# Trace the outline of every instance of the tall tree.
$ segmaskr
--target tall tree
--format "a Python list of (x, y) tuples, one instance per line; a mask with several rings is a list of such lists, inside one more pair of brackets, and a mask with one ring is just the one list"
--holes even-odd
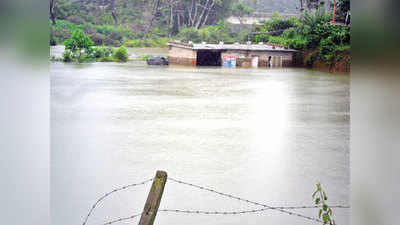
[(52, 20), (52, 24), (55, 25), (56, 25), (56, 21), (54, 13), (55, 3), (56, 3), (55, 0), (50, 0), (50, 19)]
[(146, 33), (150, 33), (152, 29), (153, 25), (153, 23), (156, 17), (158, 16), (160, 7), (161, 0), (154, 0), (153, 3), (154, 4), (153, 7), (153, 12), (148, 26), (146, 30)]
[(350, 8), (350, 0), (336, 0), (336, 19), (340, 21), (344, 22), (347, 24), (349, 24)]
[(304, 10), (304, 3), (303, 5), (304, 1), (303, 3), (304, 0), (299, 0), (300, 2), (300, 11), (303, 12)]
[(116, 6), (115, 1), (117, 0), (112, 0), (110, 6), (111, 13), (114, 20), (115, 24), (118, 24), (118, 19), (116, 11)]
[(239, 19), (239, 22), (242, 26), (244, 17), (250, 15), (254, 10), (251, 9), (245, 6), (241, 3), (239, 3), (235, 5), (233, 9), (232, 14)]

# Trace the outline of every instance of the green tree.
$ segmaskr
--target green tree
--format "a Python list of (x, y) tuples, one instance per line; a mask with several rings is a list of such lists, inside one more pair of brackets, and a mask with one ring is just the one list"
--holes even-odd
[(74, 31), (73, 32), (70, 38), (64, 42), (65, 46), (65, 49), (68, 50), (72, 51), (74, 54), (78, 53), (79, 55), (80, 58), (82, 54), (82, 50), (85, 50), (85, 52), (89, 51), (89, 49), (93, 46), (93, 42), (90, 38), (89, 36), (85, 35), (83, 31), (79, 29), (78, 29)]
[(243, 17), (250, 15), (254, 10), (250, 8), (246, 7), (246, 6), (239, 2), (233, 7), (232, 14), (238, 18), (241, 25), (242, 23), (243, 25)]
[[(291, 18), (285, 19), (280, 17), (279, 13), (274, 13), (268, 21), (264, 21), (261, 26), (256, 27), (255, 31), (258, 33), (252, 39), (253, 41), (258, 42), (266, 42), (270, 41), (272, 35), (273, 36), (278, 36), (284, 34), (285, 30), (286, 30), (297, 27), (299, 22), (297, 18)], [(284, 43), (280, 43), (278, 44), (282, 44)]]

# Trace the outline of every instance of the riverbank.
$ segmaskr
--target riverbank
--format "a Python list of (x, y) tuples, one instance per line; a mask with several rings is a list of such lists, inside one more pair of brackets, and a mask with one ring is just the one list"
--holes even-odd
[(327, 72), (335, 74), (350, 74), (351, 68), (351, 57), (350, 52), (345, 51), (341, 52), (337, 52), (335, 58), (330, 62), (322, 61), (319, 56), (317, 51), (307, 50), (302, 53), (303, 55), (303, 66), (306, 67), (316, 70), (321, 71)]
[[(334, 63), (329, 64), (320, 60), (315, 52), (309, 50), (303, 52), (297, 56), (294, 63), (295, 67), (302, 68), (308, 68), (319, 71), (328, 72), (334, 74), (350, 74), (350, 63), (351, 57), (349, 52), (344, 52), (338, 53)], [(135, 48), (127, 47), (128, 55), (129, 53), (128, 61), (145, 61), (148, 57), (153, 56), (159, 56), (168, 57), (168, 48)], [(50, 60), (55, 61), (58, 61), (53, 59), (61, 58), (64, 51), (65, 47), (61, 45), (56, 46), (50, 46)]]

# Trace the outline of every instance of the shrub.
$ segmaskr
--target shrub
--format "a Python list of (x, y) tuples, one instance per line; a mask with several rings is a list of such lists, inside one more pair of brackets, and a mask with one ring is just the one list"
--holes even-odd
[(67, 17), (67, 20), (71, 22), (72, 23), (76, 24), (80, 25), (78, 24), (83, 24), (84, 22), (85, 21), (81, 18), (77, 16), (72, 16), (74, 15)]
[(319, 51), (320, 59), (325, 62), (326, 62), (330, 65), (332, 64), (336, 54), (336, 46), (334, 42), (332, 41), (332, 37), (329, 37), (326, 39), (321, 40), (319, 48), (318, 47)]
[(72, 56), (71, 51), (67, 50), (65, 51), (64, 51), (62, 60), (64, 61), (62, 62), (71, 62), (72, 60)]
[(192, 27), (183, 29), (178, 33), (177, 37), (183, 41), (187, 41), (198, 42), (204, 41), (210, 43), (217, 43), (221, 41), (229, 42), (233, 42), (239, 39), (239, 40), (244, 39), (245, 35), (247, 40), (247, 35), (246, 31), (238, 35), (237, 33), (232, 32), (233, 35), (231, 37), (230, 31), (223, 21), (221, 19), (216, 25), (212, 25), (206, 26), (200, 29), (197, 29)]
[[(271, 34), (276, 35), (274, 36), (282, 34), (283, 30), (289, 29), (290, 28), (297, 27), (298, 23), (298, 19), (294, 18), (284, 19), (279, 16), (279, 14), (275, 14), (267, 21), (263, 21), (262, 25), (257, 27), (256, 27), (255, 31), (258, 32), (271, 32)], [(261, 41), (268, 41), (266, 35), (267, 34), (256, 34), (254, 38), (258, 39)]]
[(125, 46), (121, 46), (121, 47), (117, 49), (114, 55), (114, 57), (117, 61), (124, 62), (128, 61), (128, 57), (129, 57), (127, 50)]
[(283, 45), (286, 45), (286, 39), (280, 36), (270, 36), (269, 41), (271, 43)]
[(115, 62), (116, 61), (114, 57), (110, 56), (102, 58), (100, 58), (99, 61), (102, 62)]
[(140, 44), (142, 44), (141, 40), (137, 39), (135, 40), (130, 40), (125, 42), (124, 44), (129, 47), (144, 47)]
[(279, 14), (275, 13), (270, 19), (265, 25), (266, 25), (268, 31), (276, 31), (283, 30), (287, 29), (291, 27), (295, 27), (297, 22), (297, 19), (295, 18), (284, 19), (279, 16)]
[(96, 59), (103, 58), (109, 57), (113, 55), (113, 49), (110, 47), (105, 47), (101, 46), (103, 47), (96, 47), (92, 48), (91, 57), (98, 58)]
[(192, 28), (184, 28), (179, 32), (178, 37), (183, 41), (189, 42), (187, 41), (200, 42), (201, 40), (201, 38), (199, 32), (196, 28), (190, 27)]
[(225, 30), (219, 30), (217, 26), (206, 26), (198, 31), (198, 32), (200, 36), (200, 40), (203, 41), (210, 43), (217, 43), (220, 41), (227, 41), (229, 37)]
[(314, 63), (317, 58), (316, 53), (314, 52), (312, 53), (311, 53), (305, 57), (305, 65), (309, 67), (312, 67)]
[(150, 38), (148, 39), (139, 39), (129, 40), (125, 42), (124, 43), (125, 46), (130, 47), (136, 47), (140, 48), (149, 47), (167, 47), (167, 44), (170, 39), (161, 37), (153, 39)]
[[(291, 48), (299, 50), (309, 49), (318, 51), (318, 55), (320, 60), (329, 64), (334, 63), (337, 53), (350, 50), (350, 28), (344, 26), (336, 25), (328, 23), (331, 14), (327, 14), (322, 10), (318, 10), (310, 13), (304, 13), (300, 19), (282, 19), (277, 16), (273, 16), (269, 21), (265, 22), (261, 26), (256, 28), (254, 31), (263, 32), (254, 36), (252, 40), (256, 42), (268, 42), (285, 45)], [(317, 58), (314, 54), (306, 59), (306, 63), (308, 66), (312, 65)], [(272, 32), (281, 29), (286, 29), (281, 35), (277, 36), (277, 33)]]
[(105, 44), (106, 36), (102, 34), (95, 32), (91, 34), (90, 33), (90, 37), (92, 41), (93, 41), (95, 45), (101, 45)]
[(104, 50), (104, 49), (100, 47), (95, 47), (97, 48), (93, 48), (93, 52), (92, 54), (94, 58), (101, 58), (105, 57)]
[(300, 50), (304, 49), (306, 45), (307, 41), (308, 40), (303, 39), (301, 36), (297, 36), (293, 39), (288, 39), (286, 42), (286, 43), (290, 48)]
[[(249, 32), (246, 28), (245, 30), (240, 31), (239, 35), (237, 36), (235, 41), (242, 42), (244, 42), (248, 40), (248, 36)], [(262, 41), (257, 41), (260, 42), (264, 42)]]
[(54, 36), (50, 38), (58, 43), (61, 43), (68, 39), (71, 35), (74, 30), (79, 29), (83, 31), (90, 36), (93, 41), (95, 45), (101, 45), (103, 44), (115, 46), (120, 46), (124, 38), (126, 40), (135, 38), (138, 34), (132, 32), (132, 31), (129, 27), (122, 25), (117, 26), (111, 25), (95, 25), (91, 23), (83, 23), (79, 21), (72, 20), (78, 24), (71, 23), (70, 21), (60, 19), (56, 21), (56, 25), (52, 25), (51, 21), (49, 21), (50, 33)]

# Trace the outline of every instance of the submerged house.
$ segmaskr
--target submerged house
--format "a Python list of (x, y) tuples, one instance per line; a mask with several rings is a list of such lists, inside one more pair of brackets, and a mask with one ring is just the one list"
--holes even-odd
[(245, 44), (233, 43), (235, 44), (225, 44), (222, 42), (218, 44), (208, 44), (204, 42), (200, 44), (188, 43), (178, 41), (168, 42), (169, 49), (168, 58), (170, 64), (206, 66), (245, 67), (291, 67), (294, 63), (294, 55), (297, 51), (280, 45), (259, 43), (257, 44), (252, 44), (249, 42)]

